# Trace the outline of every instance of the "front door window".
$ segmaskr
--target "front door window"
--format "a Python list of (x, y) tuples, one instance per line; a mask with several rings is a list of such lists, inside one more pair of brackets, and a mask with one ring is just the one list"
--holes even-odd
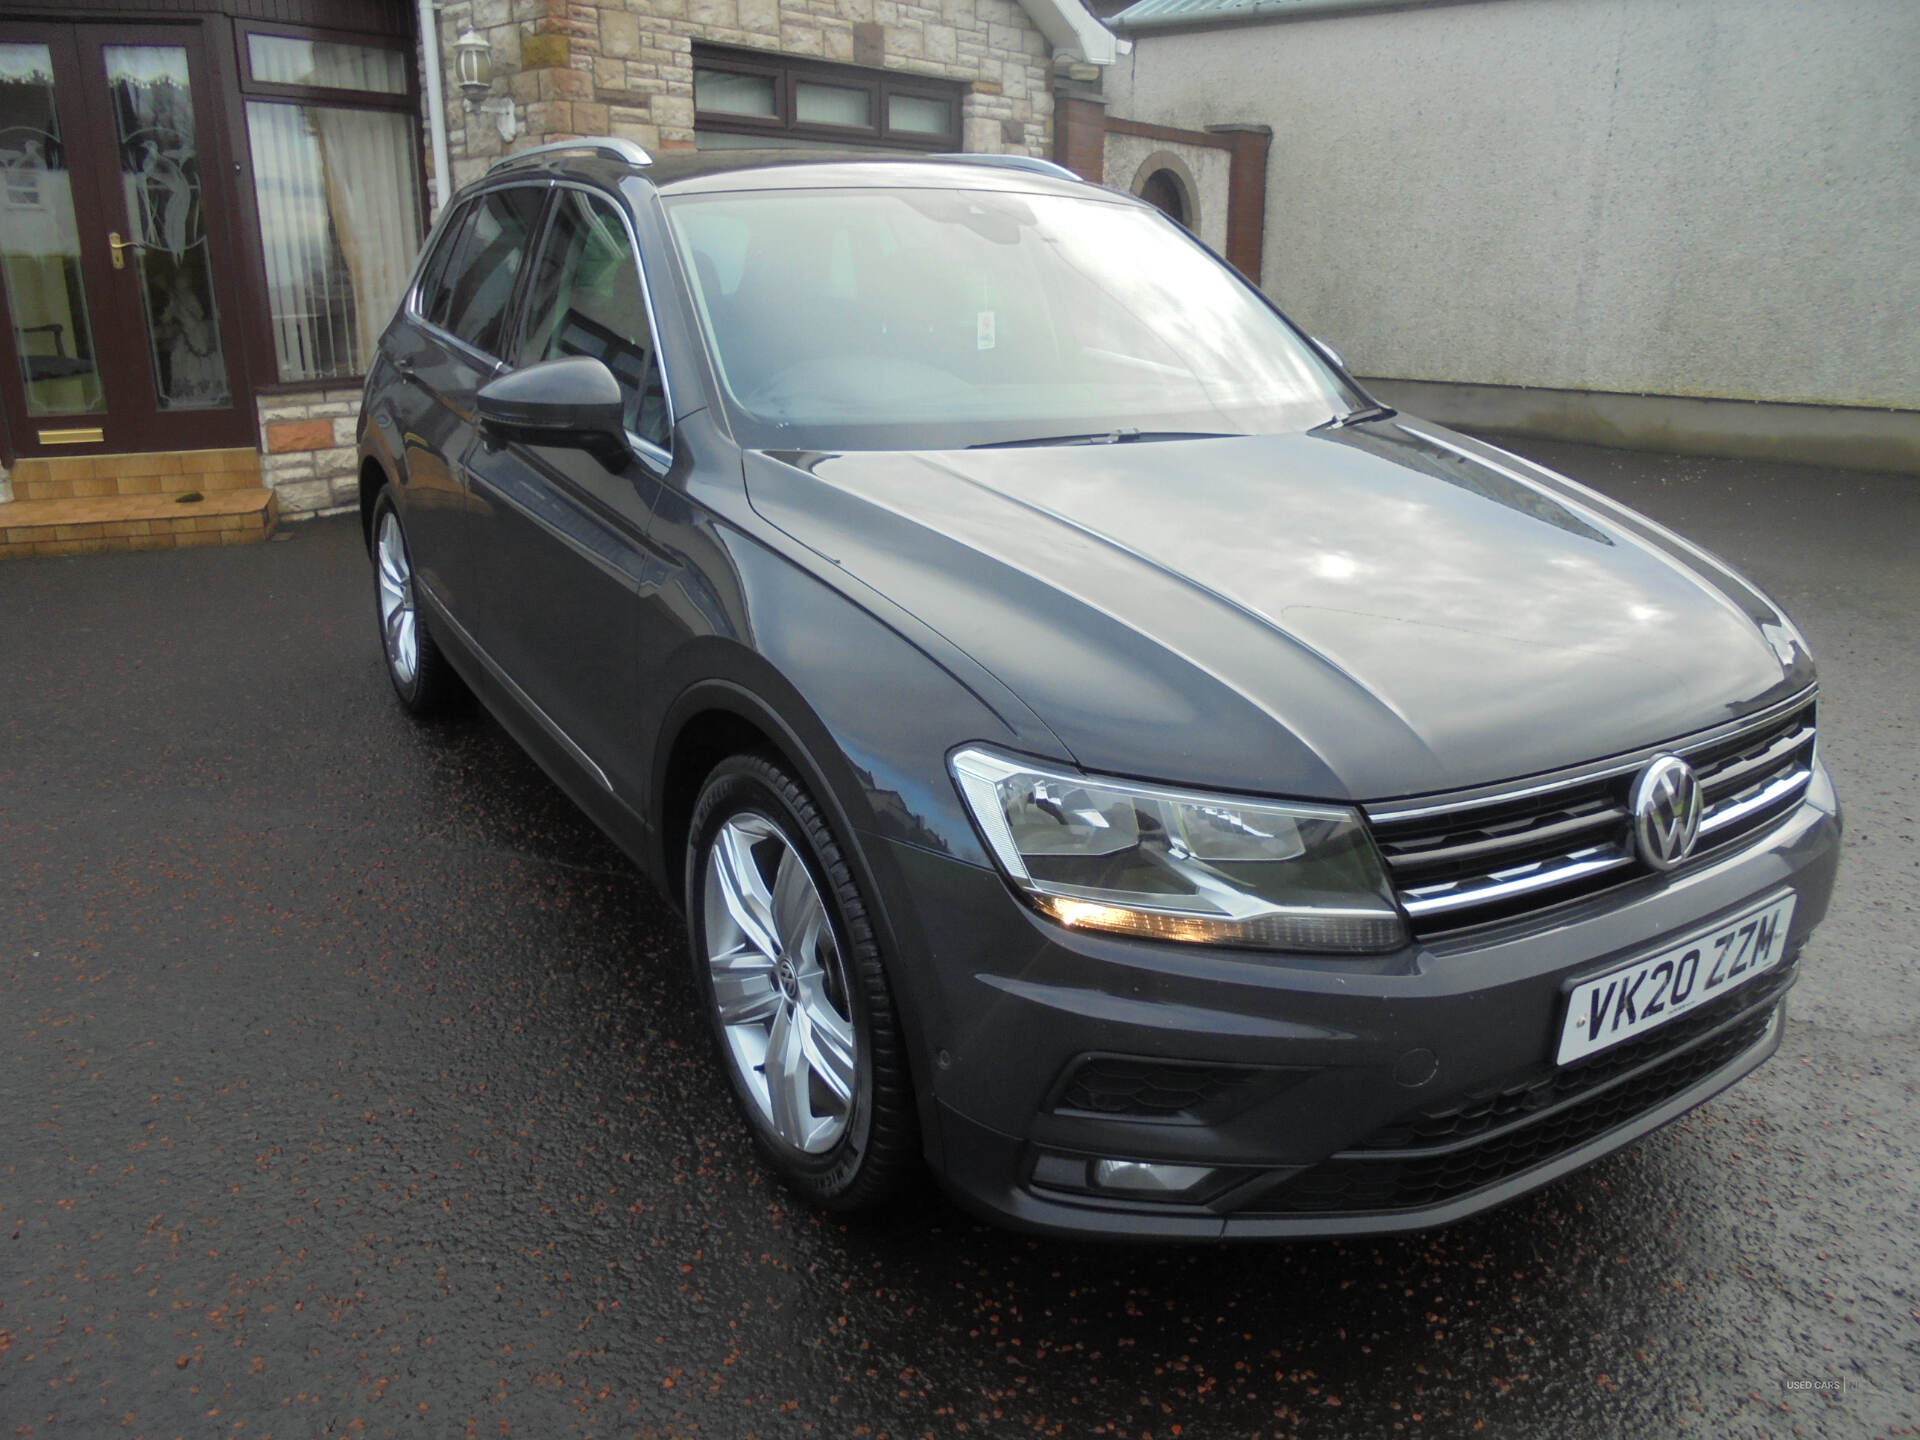
[(218, 408), (231, 403), (214, 293), (187, 53), (183, 47), (108, 45), (103, 51), (119, 156), (120, 197), (137, 276), (156, 405), (163, 410)]
[(605, 362), (626, 391), (625, 427), (664, 450), (671, 446), (671, 424), (648, 310), (635, 255), (624, 222), (608, 204), (581, 191), (565, 190), (556, 199), (552, 221), (531, 279), (526, 322), (516, 361), (521, 367), (565, 356), (589, 356)]
[(19, 364), (28, 417), (85, 415), (105, 408), (104, 388), (98, 366), (82, 268), (73, 186), (56, 100), (52, 55), (45, 44), (0, 43), (0, 271), (9, 301), (13, 348)]

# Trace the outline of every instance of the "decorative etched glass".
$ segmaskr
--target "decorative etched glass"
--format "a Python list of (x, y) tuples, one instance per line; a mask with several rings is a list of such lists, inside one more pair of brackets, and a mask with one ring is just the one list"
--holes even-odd
[(105, 391), (98, 371), (82, 272), (71, 182), (56, 111), (51, 57), (46, 45), (0, 43), (0, 261), (28, 413), (35, 417), (97, 413), (105, 409)]
[(158, 407), (170, 411), (227, 407), (231, 402), (211, 268), (186, 49), (172, 46), (104, 46), (103, 51), (115, 124), (128, 238), (140, 247), (132, 253), (137, 268)]

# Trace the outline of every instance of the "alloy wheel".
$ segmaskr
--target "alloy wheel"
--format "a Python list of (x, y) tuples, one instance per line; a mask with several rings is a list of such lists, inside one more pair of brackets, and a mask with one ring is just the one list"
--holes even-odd
[(397, 679), (403, 684), (411, 683), (418, 669), (419, 648), (412, 572), (404, 537), (397, 515), (389, 509), (381, 518), (376, 549), (380, 618), (388, 661)]
[(845, 961), (823, 899), (807, 865), (779, 827), (761, 815), (743, 811), (720, 825), (706, 855), (703, 893), (706, 960), (729, 1059), (760, 1116), (788, 1146), (807, 1154), (824, 1154), (844, 1137), (852, 1117), (860, 1054), (849, 1001)]

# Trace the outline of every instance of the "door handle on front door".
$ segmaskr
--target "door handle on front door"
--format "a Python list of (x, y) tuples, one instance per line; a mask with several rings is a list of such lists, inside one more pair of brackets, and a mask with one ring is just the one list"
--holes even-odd
[(111, 231), (108, 238), (111, 251), (111, 262), (116, 271), (125, 267), (124, 251), (131, 248), (144, 248), (143, 243), (136, 240), (123, 240), (117, 231)]

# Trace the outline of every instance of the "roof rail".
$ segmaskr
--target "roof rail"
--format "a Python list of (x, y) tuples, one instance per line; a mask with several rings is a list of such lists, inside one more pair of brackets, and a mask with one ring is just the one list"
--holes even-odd
[(636, 167), (645, 167), (653, 164), (653, 157), (643, 148), (631, 140), (612, 137), (589, 137), (556, 141), (536, 146), (501, 157), (488, 167), (488, 174), (533, 158), (565, 152), (582, 152), (606, 155)]
[(933, 154), (929, 159), (968, 163), (1021, 170), (1057, 178), (1079, 181), (1083, 177), (1055, 162), (1028, 155), (1014, 154), (970, 153), (953, 152)]

